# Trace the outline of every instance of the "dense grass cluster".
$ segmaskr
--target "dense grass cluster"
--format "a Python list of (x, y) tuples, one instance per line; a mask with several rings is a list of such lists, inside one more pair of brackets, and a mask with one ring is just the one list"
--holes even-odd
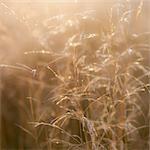
[[(26, 149), (44, 149), (53, 150), (57, 149), (72, 150), (124, 150), (122, 149), (131, 150), (148, 150), (149, 127), (148, 108), (144, 111), (143, 102), (148, 104), (149, 84), (149, 80), (150, 70), (148, 62), (150, 32), (138, 33), (133, 33), (131, 28), (134, 19), (138, 19), (142, 13), (143, 1), (141, 1), (136, 9), (132, 10), (128, 2), (121, 4), (117, 4), (110, 8), (106, 14), (107, 18), (100, 18), (96, 10), (86, 10), (72, 14), (62, 14), (45, 19), (40, 27), (32, 34), (37, 40), (38, 45), (37, 50), (24, 50), (24, 59), (28, 60), (27, 64), (21, 63), (11, 64), (1, 64), (0, 67), (2, 73), (2, 96), (10, 82), (19, 80), (24, 82), (17, 84), (16, 90), (21, 92), (17, 93), (20, 99), (24, 99), (23, 101), (16, 104), (21, 107), (17, 113), (21, 113), (20, 120), (15, 123), (18, 129), (23, 131), (19, 148)], [(2, 143), (5, 148), (8, 142), (6, 136)], [(9, 77), (11, 81), (6, 81), (4, 73)], [(9, 97), (4, 94), (2, 101)], [(9, 94), (11, 94), (11, 88), (8, 88)]]

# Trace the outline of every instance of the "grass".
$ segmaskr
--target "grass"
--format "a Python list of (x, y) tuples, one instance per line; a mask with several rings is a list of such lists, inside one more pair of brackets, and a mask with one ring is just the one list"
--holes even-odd
[[(144, 104), (149, 104), (149, 80), (150, 70), (148, 61), (150, 33), (148, 31), (143, 33), (133, 33), (132, 28), (134, 29), (134, 22), (142, 17), (145, 1), (140, 1), (136, 8), (132, 9), (132, 3), (126, 2), (122, 4), (117, 3), (105, 11), (107, 17), (103, 19), (97, 10), (88, 10), (71, 13), (62, 14), (45, 19), (32, 34), (36, 40), (37, 44), (36, 50), (24, 50), (21, 62), (13, 64), (0, 64), (2, 88), (2, 137), (2, 149), (37, 149), (44, 149), (53, 150), (58, 149), (71, 150), (75, 149), (84, 150), (124, 150), (143, 149), (148, 150), (149, 146), (148, 140), (149, 136), (148, 106)], [(15, 125), (17, 133), (16, 138), (12, 132), (6, 134), (5, 123), (11, 131)], [(9, 109), (9, 104), (12, 111), (10, 115), (5, 109)], [(9, 117), (15, 116), (19, 116), (13, 120), (9, 121)], [(12, 101), (9, 103), (4, 103), (5, 99)], [(9, 137), (11, 140), (15, 137), (12, 143), (8, 141)], [(8, 121), (12, 123), (10, 126), (7, 125)]]

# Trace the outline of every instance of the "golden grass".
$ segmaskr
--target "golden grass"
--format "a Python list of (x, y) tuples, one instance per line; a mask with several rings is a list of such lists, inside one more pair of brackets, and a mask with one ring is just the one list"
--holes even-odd
[[(81, 11), (79, 3), (76, 4), (78, 9), (70, 13), (63, 7), (66, 12), (50, 17), (44, 16), (45, 18), (35, 23), (33, 28), (33, 22), (29, 20), (23, 21), (19, 15), (4, 3), (0, 3), (16, 20), (16, 24), (15, 31), (18, 26), (23, 33), (27, 32), (26, 38), (31, 37), (25, 43), (29, 44), (25, 46), (23, 41), (21, 47), (21, 54), (14, 57), (12, 56), (7, 58), (4, 54), (0, 61), (1, 83), (2, 84), (1, 91), (1, 137), (2, 135), (1, 145), (2, 149), (44, 149), (53, 150), (57, 149), (72, 150), (78, 149), (85, 150), (117, 150), (148, 149), (149, 129), (148, 106), (143, 103), (149, 104), (149, 80), (150, 70), (148, 61), (149, 57), (150, 39), (150, 35), (149, 31), (141, 32), (138, 27), (135, 34), (135, 23), (144, 17), (144, 13), (145, 1), (140, 1), (136, 7), (132, 7), (133, 3), (127, 1), (123, 3), (119, 2), (115, 3), (110, 7), (109, 5), (104, 12), (99, 12), (96, 7)], [(0, 29), (4, 31), (3, 35), (7, 40), (7, 36), (20, 38), (15, 36), (13, 31), (0, 27)], [(16, 44), (12, 49), (13, 54), (17, 53)], [(5, 49), (9, 48), (9, 41), (6, 41), (8, 47), (0, 46)], [(4, 22), (9, 25), (11, 23), (6, 21)], [(48, 16), (51, 11), (47, 10)], [(104, 6), (104, 1), (100, 3)], [(38, 17), (41, 16), (39, 11)], [(107, 17), (103, 17), (104, 13)]]

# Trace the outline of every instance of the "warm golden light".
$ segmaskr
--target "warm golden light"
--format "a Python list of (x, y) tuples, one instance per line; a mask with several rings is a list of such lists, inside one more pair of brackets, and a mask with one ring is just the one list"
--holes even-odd
[(149, 61), (150, 51), (150, 30), (149, 1), (145, 0), (77, 0), (1, 0), (0, 3), (0, 149), (5, 150), (109, 150), (149, 150), (149, 99), (150, 85), (149, 81), (150, 73)]

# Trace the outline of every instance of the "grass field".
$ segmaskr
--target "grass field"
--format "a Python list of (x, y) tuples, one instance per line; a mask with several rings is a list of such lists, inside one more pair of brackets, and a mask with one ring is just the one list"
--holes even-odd
[(0, 3), (0, 148), (3, 150), (150, 150), (150, 105), (149, 101), (150, 79), (150, 64), (149, 60), (150, 56), (150, 2), (147, 0), (106, 0), (88, 1), (72, 0), (68, 1), (58, 0), (59, 1), (47, 0), (43, 1), (37, 0), (20, 1), (6, 0), (1, 0)]

